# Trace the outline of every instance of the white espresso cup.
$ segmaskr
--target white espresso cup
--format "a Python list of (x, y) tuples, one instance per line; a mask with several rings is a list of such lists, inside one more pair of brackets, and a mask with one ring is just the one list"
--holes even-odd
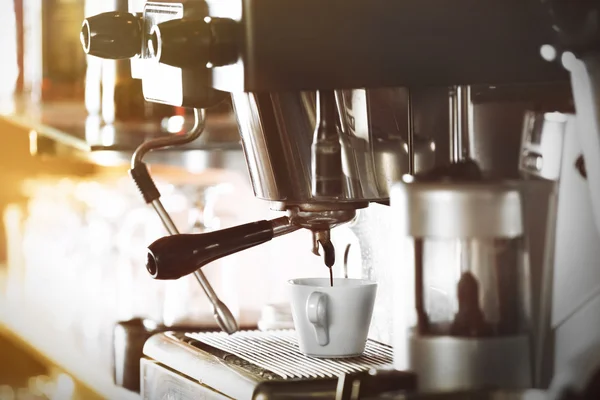
[(323, 358), (332, 358), (353, 357), (361, 355), (364, 351), (370, 326), (377, 288), (377, 284), (371, 281), (355, 279), (335, 279), (332, 287), (329, 278), (304, 278), (290, 280), (292, 314), (301, 353), (309, 356)]

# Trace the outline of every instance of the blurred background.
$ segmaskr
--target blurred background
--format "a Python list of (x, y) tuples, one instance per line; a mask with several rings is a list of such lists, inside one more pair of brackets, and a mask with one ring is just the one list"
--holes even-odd
[[(0, 400), (17, 399), (135, 398), (134, 394), (114, 386), (115, 330), (123, 321), (152, 330), (184, 325), (214, 330), (215, 325), (209, 303), (193, 277), (173, 282), (153, 281), (145, 270), (146, 245), (167, 233), (153, 210), (145, 204), (127, 173), (129, 160), (137, 145), (153, 137), (182, 134), (193, 125), (192, 115), (184, 109), (144, 102), (140, 81), (131, 78), (131, 62), (86, 58), (78, 39), (83, 17), (106, 11), (140, 8), (144, 1), (100, 0), (0, 0), (0, 187), (0, 361)], [(273, 216), (266, 203), (254, 198), (239, 141), (239, 136), (229, 102), (208, 111), (207, 129), (198, 140), (181, 150), (157, 151), (147, 159), (165, 205), (181, 231), (189, 233), (223, 228)], [(204, 271), (221, 297), (245, 327), (255, 327), (261, 320), (264, 309), (285, 301), (287, 279), (306, 276), (329, 276), (320, 259), (309, 252), (310, 232), (300, 231), (259, 247), (223, 259), (206, 267)], [(356, 240), (348, 228), (339, 228), (340, 252)]]

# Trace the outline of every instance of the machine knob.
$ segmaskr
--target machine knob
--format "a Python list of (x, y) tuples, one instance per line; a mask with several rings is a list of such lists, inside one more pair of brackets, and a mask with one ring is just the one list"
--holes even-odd
[(107, 59), (126, 59), (135, 57), (141, 53), (141, 18), (131, 13), (121, 12), (117, 11), (104, 13), (94, 16), (85, 19), (82, 26), (80, 38), (85, 53), (94, 56)]
[(151, 27), (149, 42), (150, 51), (161, 63), (181, 68), (204, 66), (209, 67), (227, 65), (235, 62), (238, 56), (237, 45), (237, 25), (234, 20), (206, 18), (202, 19), (181, 19), (167, 21)]

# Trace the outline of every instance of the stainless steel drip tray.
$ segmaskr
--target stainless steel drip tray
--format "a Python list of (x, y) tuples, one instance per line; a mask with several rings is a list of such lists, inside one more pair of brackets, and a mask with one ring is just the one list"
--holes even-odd
[(334, 399), (339, 374), (363, 371), (373, 368), (384, 368), (392, 364), (392, 347), (372, 341), (368, 341), (365, 351), (361, 357), (343, 359), (320, 359), (308, 357), (300, 353), (295, 332), (290, 330), (281, 331), (243, 331), (230, 335), (220, 332), (196, 333), (165, 333), (154, 336), (147, 341), (144, 350), (144, 354), (155, 361), (208, 387), (229, 397), (237, 399), (251, 399), (306, 398), (310, 392), (310, 397), (316, 399)]

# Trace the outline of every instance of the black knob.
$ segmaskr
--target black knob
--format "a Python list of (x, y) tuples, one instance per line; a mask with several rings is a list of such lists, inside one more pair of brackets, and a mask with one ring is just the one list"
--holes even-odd
[(87, 54), (106, 59), (126, 59), (135, 57), (141, 53), (141, 17), (125, 12), (108, 12), (93, 16), (85, 19), (82, 26), (80, 37), (83, 48)]
[(182, 19), (163, 22), (151, 28), (148, 44), (154, 49), (150, 49), (161, 63), (182, 68), (226, 65), (235, 62), (237, 58), (237, 25), (234, 20), (204, 18), (206, 19)]
[(148, 249), (147, 270), (154, 279), (163, 280), (174, 280), (192, 273), (201, 267), (224, 256), (238, 252), (271, 240), (274, 236), (273, 225), (268, 221), (259, 221), (217, 231), (200, 234), (183, 234), (164, 237), (151, 244)]

